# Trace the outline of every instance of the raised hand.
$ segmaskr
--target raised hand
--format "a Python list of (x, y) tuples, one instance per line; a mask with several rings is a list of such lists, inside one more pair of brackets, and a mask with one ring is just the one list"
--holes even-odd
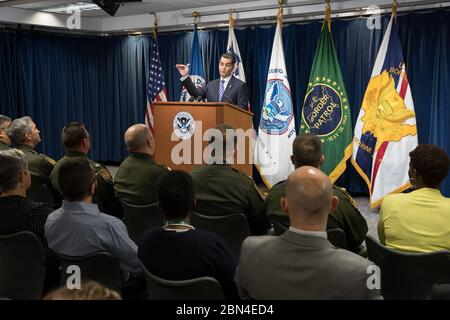
[(182, 77), (187, 77), (185, 76), (189, 75), (189, 64), (186, 65), (182, 64), (176, 64), (176, 68), (177, 68), (179, 72)]

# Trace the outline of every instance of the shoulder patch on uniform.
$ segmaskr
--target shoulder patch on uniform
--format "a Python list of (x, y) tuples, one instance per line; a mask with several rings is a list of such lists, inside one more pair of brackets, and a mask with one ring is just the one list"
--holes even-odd
[(356, 202), (354, 200), (346, 190), (345, 188), (340, 187), (341, 190), (349, 201), (354, 208), (358, 209)]
[(112, 177), (108, 170), (106, 168), (102, 168), (97, 172), (105, 181), (110, 182), (112, 182)]
[(45, 160), (53, 166), (55, 166), (56, 162), (55, 160), (47, 156), (45, 156)]

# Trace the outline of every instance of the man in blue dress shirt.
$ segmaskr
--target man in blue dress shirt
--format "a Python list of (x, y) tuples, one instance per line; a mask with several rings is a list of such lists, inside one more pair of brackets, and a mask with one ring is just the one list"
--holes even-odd
[(130, 273), (140, 273), (140, 268), (137, 253), (137, 248), (134, 242), (129, 238), (127, 230), (123, 222), (117, 218), (100, 212), (97, 206), (92, 203), (92, 197), (95, 192), (96, 184), (96, 174), (91, 168), (87, 159), (82, 157), (74, 157), (66, 160), (59, 169), (59, 185), (64, 198), (61, 208), (50, 214), (45, 225), (45, 235), (50, 249), (59, 254), (70, 256), (85, 256), (100, 251), (106, 251), (116, 258), (125, 277)]

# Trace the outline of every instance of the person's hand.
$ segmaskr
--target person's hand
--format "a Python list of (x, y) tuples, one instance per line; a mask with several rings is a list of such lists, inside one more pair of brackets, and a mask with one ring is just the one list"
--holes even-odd
[(185, 76), (189, 75), (189, 64), (186, 65), (182, 64), (176, 64), (176, 68), (177, 68), (179, 72), (182, 77), (187, 77)]

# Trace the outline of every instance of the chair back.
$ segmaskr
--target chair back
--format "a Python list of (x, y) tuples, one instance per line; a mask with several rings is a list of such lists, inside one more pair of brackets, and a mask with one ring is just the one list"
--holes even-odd
[(343, 249), (347, 249), (348, 251), (348, 246), (346, 238), (345, 233), (342, 229), (338, 228), (335, 228), (327, 230), (327, 237), (330, 243), (331, 243), (336, 247)]
[(271, 221), (273, 226), (275, 235), (279, 236), (280, 235), (287, 231), (289, 227), (284, 224), (281, 222), (275, 219), (274, 219)]
[(432, 288), (432, 289), (428, 298), (430, 299), (428, 300), (450, 300), (450, 284), (435, 284)]
[(193, 211), (190, 218), (190, 223), (196, 228), (213, 232), (227, 241), (231, 249), (235, 252), (237, 257), (239, 257), (242, 243), (250, 234), (249, 226), (247, 218), (243, 213), (220, 216), (207, 216)]
[(158, 202), (152, 204), (144, 205), (135, 205), (131, 204), (121, 201), (121, 205), (123, 210), (124, 216), (124, 222), (127, 228), (130, 237), (133, 241), (137, 243), (139, 239), (146, 230), (156, 227), (163, 226), (165, 218), (163, 214), (160, 210)]
[(24, 300), (27, 299), (41, 299), (45, 275), (45, 252), (39, 239), (33, 232), (23, 231), (13, 234), (0, 236), (0, 297), (4, 298)]
[(61, 278), (60, 285), (63, 286), (67, 285), (68, 278), (75, 274), (76, 270), (73, 266), (79, 267), (80, 277), (81, 281), (93, 280), (111, 289), (118, 291), (122, 284), (122, 274), (117, 260), (107, 252), (102, 251), (82, 257), (67, 256), (65, 255), (57, 254), (61, 264)]
[(366, 243), (369, 259), (379, 266), (381, 271), (381, 293), (385, 299), (426, 299), (429, 295), (434, 284), (441, 284), (450, 283), (450, 252), (446, 251), (439, 251), (428, 253), (408, 253), (390, 249), (384, 246), (371, 236), (366, 236)]
[(52, 206), (56, 204), (56, 202), (54, 196), (53, 191), (48, 185), (44, 184), (34, 184), (29, 187), (26, 192), (27, 198), (33, 201), (43, 203), (47, 205)]
[(151, 300), (223, 300), (225, 299), (223, 291), (221, 286), (217, 280), (211, 277), (202, 277), (186, 280), (169, 280), (163, 279), (152, 274), (141, 262), (141, 266), (145, 276), (148, 292), (148, 299)]

